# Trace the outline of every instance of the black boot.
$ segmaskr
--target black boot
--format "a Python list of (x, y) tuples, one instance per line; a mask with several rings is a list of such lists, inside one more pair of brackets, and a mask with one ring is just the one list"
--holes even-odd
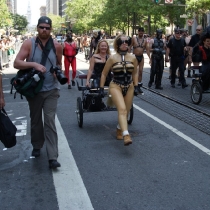
[(188, 83), (187, 85), (186, 82), (182, 84), (182, 88), (185, 89), (183, 88), (188, 87)]

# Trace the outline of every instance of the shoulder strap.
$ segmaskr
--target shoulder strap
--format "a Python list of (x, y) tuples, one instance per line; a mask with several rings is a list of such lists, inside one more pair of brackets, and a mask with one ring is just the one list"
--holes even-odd
[(50, 52), (51, 49), (53, 49), (54, 54), (55, 52), (56, 58), (57, 59), (56, 51), (54, 43), (52, 38), (50, 36), (50, 38), (46, 44), (45, 47), (43, 45), (40, 39), (37, 36), (36, 41), (36, 43), (39, 44), (42, 50), (42, 59), (40, 63), (40, 64), (45, 65), (46, 63), (47, 58), (50, 62), (52, 65), (52, 63), (48, 56)]

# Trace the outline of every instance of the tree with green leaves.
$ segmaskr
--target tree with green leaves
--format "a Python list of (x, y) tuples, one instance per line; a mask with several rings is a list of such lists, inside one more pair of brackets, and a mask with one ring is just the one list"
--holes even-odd
[(52, 21), (52, 32), (55, 34), (61, 33), (65, 33), (66, 28), (66, 24), (65, 19), (59, 16), (60, 15), (49, 14), (48, 16)]
[[(69, 19), (73, 24), (73, 25), (72, 25), (74, 32), (76, 28), (76, 32), (77, 31), (81, 33), (85, 31), (88, 31), (90, 28), (91, 23), (95, 21), (94, 20), (98, 14), (102, 13), (103, 9), (104, 9), (104, 5), (107, 0), (75, 0), (72, 1), (68, 1), (67, 4), (66, 14)], [(97, 29), (97, 26), (95, 26), (91, 29)], [(72, 20), (76, 20), (76, 22), (74, 24), (72, 21)]]
[(18, 30), (19, 35), (20, 34), (23, 34), (26, 30), (26, 28), (28, 24), (26, 17), (22, 15), (17, 14), (13, 14), (11, 13), (10, 15), (12, 19), (12, 28)]
[(6, 0), (0, 0), (0, 6), (1, 4), (0, 11), (1, 15), (0, 22), (0, 28), (11, 26), (13, 24), (12, 22), (12, 18), (11, 20), (10, 14), (8, 10), (7, 3), (6, 5)]
[(187, 8), (187, 12), (189, 17), (193, 18), (195, 17), (198, 24), (203, 24), (205, 26), (207, 24), (206, 15), (209, 11), (210, 5), (210, 1), (208, 0), (198, 0), (200, 1), (192, 0), (186, 0)]

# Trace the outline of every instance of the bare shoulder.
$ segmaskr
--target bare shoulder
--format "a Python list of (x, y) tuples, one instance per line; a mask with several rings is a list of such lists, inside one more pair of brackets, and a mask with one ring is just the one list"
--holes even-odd
[(22, 47), (30, 49), (31, 48), (32, 40), (33, 39), (29, 39), (25, 40), (22, 44)]

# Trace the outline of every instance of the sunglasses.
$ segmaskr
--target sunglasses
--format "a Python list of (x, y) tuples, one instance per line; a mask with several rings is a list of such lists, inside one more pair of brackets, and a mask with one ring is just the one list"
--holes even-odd
[(52, 27), (40, 26), (37, 28), (43, 29), (50, 30), (51, 28)]
[(180, 32), (175, 32), (175, 34), (180, 34)]
[(138, 32), (144, 32), (144, 30), (138, 30)]
[(120, 39), (119, 41), (120, 45), (125, 43), (126, 44), (130, 43), (129, 42), (128, 40), (122, 40)]

